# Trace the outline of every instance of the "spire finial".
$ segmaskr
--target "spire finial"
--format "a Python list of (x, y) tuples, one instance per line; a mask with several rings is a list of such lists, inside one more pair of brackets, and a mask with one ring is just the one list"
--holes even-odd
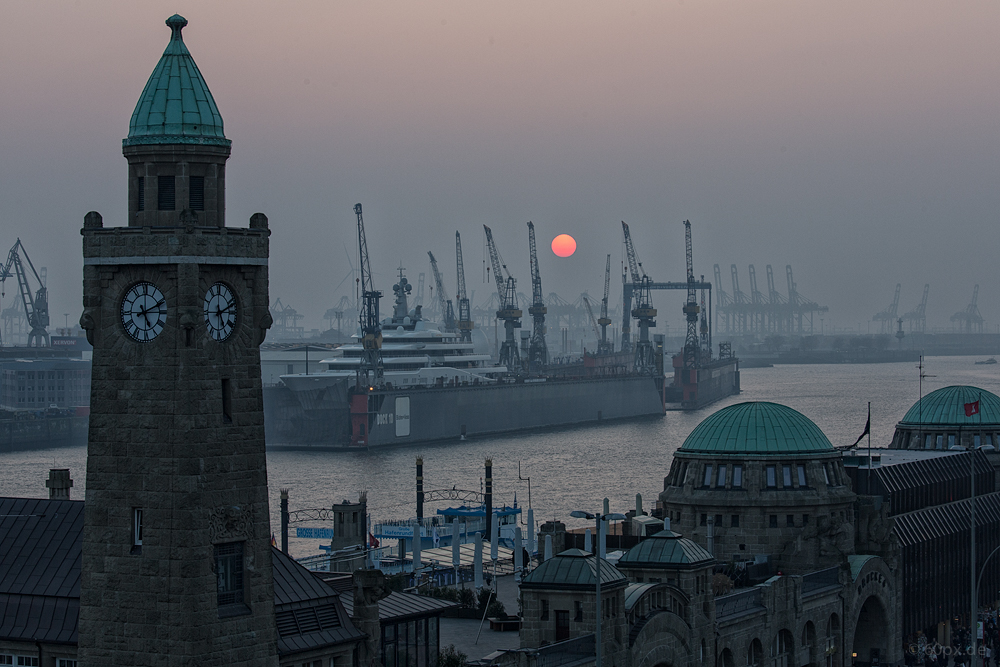
[(182, 29), (189, 23), (186, 19), (178, 14), (175, 14), (166, 20), (166, 25), (171, 28), (172, 34), (171, 41), (183, 41), (181, 33)]

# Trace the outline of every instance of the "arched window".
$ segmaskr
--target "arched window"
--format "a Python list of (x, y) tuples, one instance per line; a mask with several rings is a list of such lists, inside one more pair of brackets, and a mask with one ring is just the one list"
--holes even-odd
[(748, 648), (747, 655), (747, 659), (746, 663), (748, 667), (760, 667), (763, 662), (763, 649), (761, 641), (755, 638), (751, 642)]
[(771, 650), (772, 665), (775, 667), (792, 667), (792, 661), (791, 659), (794, 648), (794, 641), (792, 635), (788, 630), (782, 629), (777, 634), (772, 641)]

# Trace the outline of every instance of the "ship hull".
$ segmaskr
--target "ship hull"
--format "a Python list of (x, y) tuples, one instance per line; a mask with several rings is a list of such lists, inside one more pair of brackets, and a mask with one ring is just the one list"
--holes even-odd
[[(377, 447), (439, 441), (458, 441), (465, 437), (489, 435), (532, 429), (665, 414), (662, 389), (654, 378), (647, 376), (622, 377), (507, 383), (489, 385), (377, 391), (370, 394), (365, 421), (369, 424), (365, 446)], [(265, 390), (265, 420), (269, 447), (318, 448), (350, 447), (351, 411), (347, 401), (331, 400), (323, 407), (304, 409), (295, 395), (285, 387), (270, 387)], [(315, 397), (310, 397), (308, 404), (317, 406)]]

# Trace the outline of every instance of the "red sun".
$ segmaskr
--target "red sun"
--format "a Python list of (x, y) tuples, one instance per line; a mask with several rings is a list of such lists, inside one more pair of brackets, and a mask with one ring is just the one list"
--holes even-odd
[(551, 246), (553, 253), (558, 256), (564, 258), (573, 255), (577, 247), (577, 243), (573, 237), (567, 234), (560, 234), (553, 239)]

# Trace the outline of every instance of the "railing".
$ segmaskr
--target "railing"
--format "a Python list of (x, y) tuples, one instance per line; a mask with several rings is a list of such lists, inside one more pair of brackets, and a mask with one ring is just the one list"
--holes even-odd
[(839, 570), (837, 566), (817, 571), (802, 576), (802, 594), (805, 595), (817, 590), (839, 585)]
[(715, 598), (717, 620), (722, 620), (726, 618), (766, 610), (762, 602), (762, 592), (760, 588), (755, 587), (743, 591)]
[(558, 667), (588, 658), (592, 659), (596, 657), (594, 633), (549, 645), (536, 649), (530, 649), (529, 654), (532, 658), (533, 667)]

